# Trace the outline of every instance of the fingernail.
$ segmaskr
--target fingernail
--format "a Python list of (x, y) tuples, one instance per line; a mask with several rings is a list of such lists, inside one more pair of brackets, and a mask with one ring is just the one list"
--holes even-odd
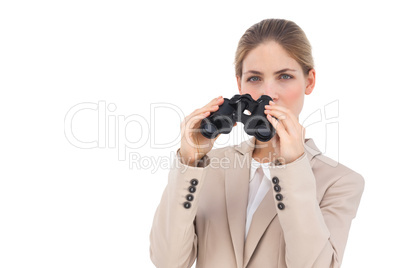
[(270, 102), (271, 104), (275, 104), (275, 102), (271, 101)]

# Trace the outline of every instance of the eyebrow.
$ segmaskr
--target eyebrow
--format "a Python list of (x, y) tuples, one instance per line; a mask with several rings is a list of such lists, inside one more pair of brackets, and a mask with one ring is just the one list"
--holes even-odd
[[(278, 71), (274, 72), (274, 75), (279, 74), (284, 72), (293, 71), (291, 72), (296, 72), (296, 70), (287, 68), (283, 69), (282, 69)], [(260, 75), (263, 75), (263, 73), (255, 70), (250, 70), (250, 71), (243, 73), (243, 75), (249, 73)]]

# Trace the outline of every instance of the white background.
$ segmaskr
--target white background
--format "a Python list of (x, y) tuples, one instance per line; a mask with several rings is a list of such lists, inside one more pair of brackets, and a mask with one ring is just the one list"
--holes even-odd
[[(247, 28), (265, 18), (283, 18), (295, 21), (306, 33), (313, 47), (317, 76), (316, 89), (306, 99), (300, 122), (321, 111), (324, 120), (307, 127), (306, 137), (314, 138), (321, 151), (364, 176), (366, 187), (357, 216), (352, 225), (342, 267), (395, 267), (400, 261), (401, 217), (397, 217), (401, 208), (400, 137), (401, 47), (400, 28), (402, 21), (396, 1), (340, 1), (328, 3), (324, 1), (227, 1), (220, 3), (216, 1), (81, 1), (2, 1), (0, 5), (0, 124), (0, 267), (153, 267), (149, 257), (149, 234), (155, 210), (167, 181), (168, 168), (166, 162), (178, 148), (180, 114), (177, 107), (186, 115), (219, 95), (229, 98), (237, 93), (233, 62), (237, 42)], [(77, 112), (65, 130), (65, 122), (74, 105), (106, 105), (106, 119), (97, 119), (100, 109)], [(97, 148), (83, 149), (67, 137), (65, 131), (73, 133), (77, 141), (99, 141)], [(241, 142), (235, 131), (223, 139), (218, 146)], [(151, 103), (168, 103), (175, 108), (155, 110), (155, 116), (151, 118)], [(327, 104), (335, 117), (326, 122), (324, 110)], [(165, 161), (165, 165), (152, 166), (150, 160)], [(130, 168), (129, 154), (139, 157)], [(171, 145), (159, 148), (152, 143)], [(112, 123), (119, 120), (119, 128)], [(113, 143), (124, 146), (118, 149)]]

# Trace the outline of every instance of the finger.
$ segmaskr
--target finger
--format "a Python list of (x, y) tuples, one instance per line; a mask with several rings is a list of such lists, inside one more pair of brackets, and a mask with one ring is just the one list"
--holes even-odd
[(184, 127), (182, 134), (182, 137), (184, 137), (189, 145), (194, 148), (197, 148), (197, 144), (192, 142), (192, 138), (190, 137), (198, 137), (192, 135), (196, 134), (200, 132), (199, 128), (201, 120), (203, 119), (209, 115), (209, 112), (206, 112), (206, 113), (194, 116), (190, 119)]
[(268, 121), (272, 124), (279, 136), (279, 137), (284, 139), (289, 137), (289, 136), (286, 130), (282, 124), (276, 119), (272, 116), (268, 114), (267, 117)]
[[(303, 135), (304, 128), (299, 122), (297, 118), (290, 109), (288, 109), (282, 106), (276, 105), (269, 105), (270, 109), (270, 114), (273, 116), (277, 117), (283, 123), (284, 123), (289, 134), (295, 137), (302, 137)], [(275, 113), (274, 111), (278, 111), (280, 113)], [(291, 121), (294, 124), (290, 124)], [(304, 142), (304, 137), (303, 139), (303, 144)]]
[(219, 106), (219, 102), (221, 105), (224, 101), (224, 98), (222, 96), (218, 96), (220, 97), (214, 98), (215, 99), (211, 100), (211, 103), (218, 104)]
[(224, 99), (223, 97), (219, 97), (212, 100), (212, 101), (200, 109), (204, 112), (205, 111), (215, 111), (219, 109), (219, 106), (223, 104), (224, 103)]
[(188, 117), (188, 119), (189, 119), (194, 116), (197, 115), (207, 112), (214, 112), (218, 110), (220, 105), (222, 105), (224, 101), (223, 97), (219, 97), (212, 100), (206, 105), (201, 108), (197, 109), (191, 113)]
[[(186, 129), (194, 127), (195, 124), (199, 121), (201, 121), (204, 118), (210, 115), (210, 111), (201, 113), (199, 112), (199, 108), (192, 113), (184, 118), (184, 119), (181, 123), (181, 129), (186, 130)], [(202, 119), (200, 120), (199, 120), (200, 117)]]
[(277, 121), (284, 126), (284, 129), (289, 133), (287, 134), (292, 135), (296, 133), (294, 124), (293, 123), (289, 118), (289, 116), (280, 111), (270, 110), (264, 110), (265, 114), (275, 117)]
[(218, 97), (213, 99), (207, 104), (200, 109), (202, 109), (218, 105), (219, 106), (223, 104), (224, 100), (225, 99), (221, 96)]
[(298, 124), (298, 120), (297, 118), (290, 109), (287, 108), (276, 104), (269, 104), (271, 105), (266, 105), (265, 108), (271, 110), (277, 110), (289, 115), (293, 122), (297, 122)]
[(194, 116), (188, 121), (187, 125), (189, 129), (198, 128), (202, 120), (203, 119), (207, 117), (210, 113), (211, 112), (204, 112), (204, 113)]
[(210, 115), (211, 112), (215, 112), (214, 111), (219, 109), (219, 106), (213, 106), (209, 108), (211, 109), (204, 109), (202, 108), (194, 110), (192, 113), (185, 117), (182, 123), (185, 125), (183, 126), (187, 126), (189, 122), (192, 122), (194, 117), (197, 117), (206, 113), (208, 113), (208, 115), (206, 117)]
[(265, 108), (267, 108), (271, 110), (277, 110), (281, 111), (286, 114), (288, 114), (290, 118), (295, 125), (299, 124), (297, 117), (295, 116), (291, 110), (285, 107), (278, 105), (271, 101), (270, 104), (271, 105), (266, 105)]
[(274, 104), (275, 105), (270, 104), (272, 105), (266, 106), (266, 110), (269, 110), (271, 115), (276, 117), (284, 123), (286, 128), (289, 132), (289, 134), (297, 134), (298, 132), (296, 131), (297, 129), (300, 125), (297, 118), (290, 109), (285, 108), (285, 107)]

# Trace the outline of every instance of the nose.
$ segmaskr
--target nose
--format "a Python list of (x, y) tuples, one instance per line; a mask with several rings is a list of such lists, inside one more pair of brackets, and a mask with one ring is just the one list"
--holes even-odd
[(277, 90), (275, 86), (270, 84), (265, 84), (263, 90), (263, 94), (266, 95), (270, 96), (273, 100), (275, 102), (277, 102), (278, 98), (278, 94)]

